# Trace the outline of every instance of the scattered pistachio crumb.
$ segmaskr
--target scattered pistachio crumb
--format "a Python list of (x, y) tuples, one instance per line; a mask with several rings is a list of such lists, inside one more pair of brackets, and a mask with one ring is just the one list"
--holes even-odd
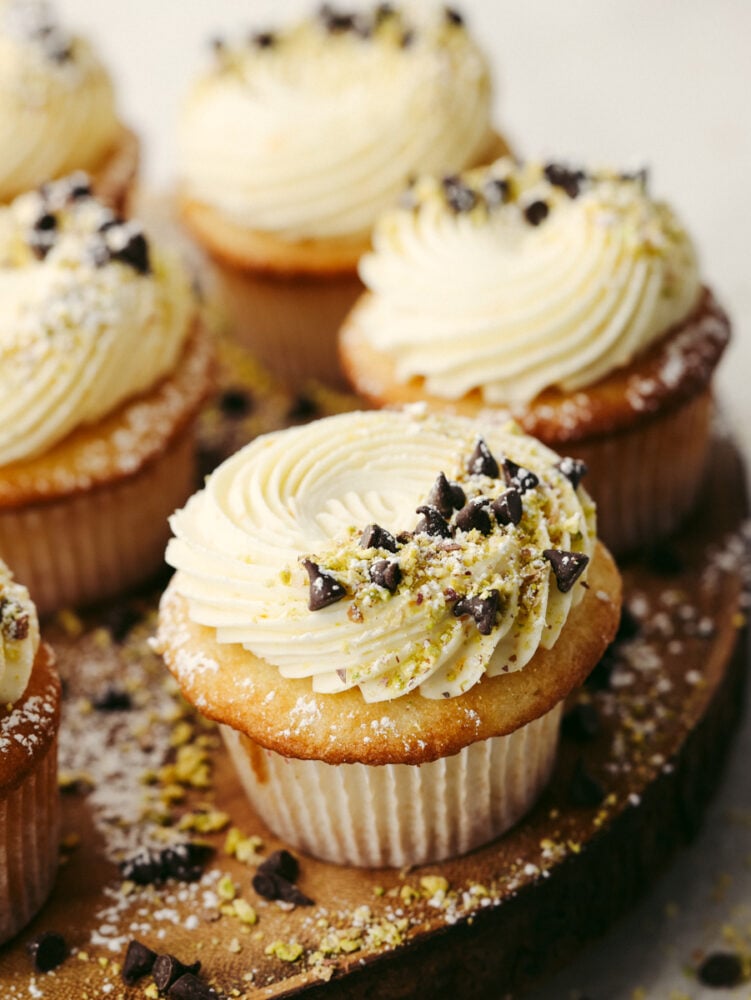
[(265, 954), (269, 956), (274, 956), (285, 962), (294, 962), (301, 958), (304, 950), (302, 945), (295, 941), (285, 942), (277, 939), (265, 948)]
[(435, 875), (425, 875), (420, 878), (420, 885), (427, 897), (432, 897), (440, 893), (445, 894), (449, 888), (449, 883), (447, 879), (441, 876)]
[(217, 884), (217, 893), (220, 898), (225, 901), (230, 902), (234, 900), (237, 892), (236, 887), (230, 875), (222, 876)]
[(245, 900), (241, 898), (236, 898), (233, 903), (234, 913), (241, 922), (246, 925), (253, 925), (257, 923), (258, 917), (255, 909)]

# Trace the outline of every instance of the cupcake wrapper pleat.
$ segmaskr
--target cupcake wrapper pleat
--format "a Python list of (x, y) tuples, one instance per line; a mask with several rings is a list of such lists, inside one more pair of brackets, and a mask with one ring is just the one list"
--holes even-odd
[(548, 781), (554, 764), (562, 706), (561, 702), (541, 717), (511, 734), (471, 744), (456, 755), (417, 766), (399, 764), (376, 766), (358, 764), (331, 765), (320, 761), (291, 759), (263, 749), (228, 726), (222, 727), (223, 735), (251, 804), (269, 828), (289, 845), (328, 862), (375, 868), (422, 864), (466, 853), (504, 833), (530, 809)]

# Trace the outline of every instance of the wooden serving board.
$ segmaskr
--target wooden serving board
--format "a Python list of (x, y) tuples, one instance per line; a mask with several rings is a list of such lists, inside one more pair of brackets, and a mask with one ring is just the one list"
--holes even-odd
[[(0, 994), (4, 1000), (132, 998), (155, 995), (148, 976), (132, 987), (124, 986), (119, 969), (131, 938), (186, 961), (202, 960), (202, 977), (226, 997), (386, 998), (454, 995), (465, 998), (512, 996), (535, 976), (565, 961), (581, 943), (598, 934), (638, 894), (697, 829), (738, 721), (747, 657), (741, 601), (748, 556), (743, 528), (746, 506), (742, 464), (730, 443), (717, 440), (699, 511), (676, 540), (624, 566), (628, 612), (621, 637), (572, 703), (553, 780), (535, 810), (505, 837), (464, 857), (408, 871), (367, 871), (329, 865), (301, 856), (298, 886), (315, 904), (291, 907), (259, 898), (250, 884), (258, 862), (281, 845), (251, 812), (214, 728), (200, 720), (184, 702), (148, 643), (154, 627), (158, 591), (79, 617), (65, 614), (45, 629), (57, 652), (66, 688), (60, 766), (65, 784), (62, 863), (54, 894), (34, 923), (0, 953)], [(201, 434), (206, 467), (258, 431), (348, 404), (325, 393), (291, 400), (262, 380), (250, 361), (225, 346), (222, 363), (223, 391), (204, 417)], [(198, 839), (217, 848), (199, 881), (140, 887), (122, 879), (117, 863), (141, 848)], [(24, 945), (48, 929), (64, 933), (71, 955), (54, 973), (35, 974)], [(241, 840), (241, 860), (224, 851), (229, 831)]]

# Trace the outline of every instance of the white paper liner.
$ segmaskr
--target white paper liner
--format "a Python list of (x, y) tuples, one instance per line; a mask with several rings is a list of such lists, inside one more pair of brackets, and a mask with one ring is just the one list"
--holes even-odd
[(293, 847), (328, 862), (375, 868), (423, 864), (466, 853), (508, 831), (532, 806), (549, 779), (555, 760), (563, 702), (546, 714), (510, 735), (473, 743), (458, 754), (418, 766), (401, 764), (378, 766), (358, 764), (333, 765), (319, 761), (288, 758), (256, 746), (249, 738), (226, 726), (220, 728), (251, 805), (273, 833)]
[(59, 795), (57, 779), (57, 740), (56, 737), (44, 757), (20, 785), (6, 796), (0, 796), (0, 945), (12, 937), (31, 920), (44, 903), (52, 888), (58, 864), (60, 813)]
[(170, 534), (167, 518), (194, 491), (194, 430), (191, 425), (184, 430), (167, 452), (134, 474), (113, 484), (58, 500), (24, 507), (0, 509), (0, 556), (28, 588), (40, 614), (46, 614), (64, 607), (81, 605), (112, 597), (152, 577), (163, 564), (164, 551)]

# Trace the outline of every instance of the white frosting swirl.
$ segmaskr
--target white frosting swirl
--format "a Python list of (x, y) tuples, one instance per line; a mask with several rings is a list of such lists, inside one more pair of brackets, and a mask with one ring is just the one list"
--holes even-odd
[(410, 175), (419, 171), (457, 170), (476, 161), (490, 141), (490, 82), (486, 61), (463, 27), (450, 22), (442, 10), (396, 12), (364, 38), (355, 30), (331, 31), (316, 17), (273, 37), (273, 44), (221, 48), (216, 67), (196, 84), (185, 106), (179, 135), (181, 172), (187, 196), (218, 209), (236, 224), (291, 240), (367, 235), (377, 215), (395, 200)]
[[(414, 411), (350, 413), (261, 437), (223, 464), (171, 522), (175, 536), (167, 549), (167, 561), (179, 570), (174, 585), (188, 601), (191, 620), (215, 629), (219, 643), (238, 643), (291, 678), (311, 677), (314, 691), (334, 693), (357, 685), (367, 701), (389, 700), (415, 688), (429, 698), (457, 696), (484, 676), (523, 668), (540, 645), (551, 649), (582, 589), (578, 583), (564, 594), (558, 587), (545, 551), (551, 549), (592, 555), (594, 543), (594, 509), (590, 499), (555, 467), (558, 455), (508, 425), (489, 425)], [(418, 526), (417, 507), (424, 503), (440, 471), (460, 482), (468, 500), (479, 495), (496, 497), (507, 489), (505, 480), (467, 473), (467, 465), (480, 433), (500, 464), (507, 457), (537, 474), (540, 484), (522, 494), (523, 514), (519, 525), (494, 523), (490, 533), (456, 530), (446, 539), (417, 532), (395, 552), (361, 548), (360, 532), (373, 522), (395, 534)], [(348, 597), (318, 611), (309, 610), (310, 584), (302, 560), (309, 557), (347, 589)], [(486, 635), (470, 614), (457, 618), (453, 609), (459, 597), (488, 597), (498, 590), (499, 611)], [(378, 559), (397, 559), (403, 579), (393, 593), (371, 581), (370, 570)]]
[[(96, 422), (128, 399), (146, 391), (175, 369), (193, 317), (193, 303), (188, 278), (177, 260), (145, 247), (147, 269), (139, 268), (138, 248), (145, 248), (138, 223), (123, 223), (92, 196), (69, 200), (72, 181), (60, 181), (48, 186), (44, 193), (31, 192), (0, 210), (0, 466), (42, 454), (80, 425)], [(48, 237), (51, 245), (41, 261), (32, 249)], [(130, 242), (134, 246), (135, 264), (126, 262)], [(42, 228), (52, 218), (52, 229)]]
[[(450, 199), (457, 206), (467, 190), (469, 211), (453, 208), (440, 182), (426, 178), (418, 183), (404, 207), (384, 215), (373, 235), (374, 251), (361, 260), (360, 275), (372, 294), (363, 300), (352, 320), (358, 332), (373, 349), (389, 358), (400, 383), (421, 376), (428, 394), (454, 401), (477, 389), (488, 404), (526, 404), (549, 386), (573, 391), (592, 384), (633, 359), (693, 309), (701, 291), (694, 245), (669, 206), (650, 198), (643, 180), (602, 174), (568, 179), (579, 193), (574, 197), (547, 179), (539, 163), (517, 168), (507, 158), (484, 170), (468, 171), (460, 180), (460, 190), (448, 188)], [(509, 184), (505, 202), (487, 205), (483, 195), (494, 178)], [(541, 201), (548, 214), (538, 222), (530, 205)], [(528, 221), (527, 209), (537, 224)]]
[(39, 184), (77, 169), (95, 170), (116, 143), (121, 127), (117, 121), (111, 80), (86, 40), (63, 35), (55, 23), (47, 4), (38, 0), (1, 0), (0, 5), (0, 201), (6, 201)]
[(23, 694), (27, 686), (40, 640), (36, 609), (26, 588), (14, 582), (12, 575), (5, 564), (0, 559), (0, 707), (15, 703)]

